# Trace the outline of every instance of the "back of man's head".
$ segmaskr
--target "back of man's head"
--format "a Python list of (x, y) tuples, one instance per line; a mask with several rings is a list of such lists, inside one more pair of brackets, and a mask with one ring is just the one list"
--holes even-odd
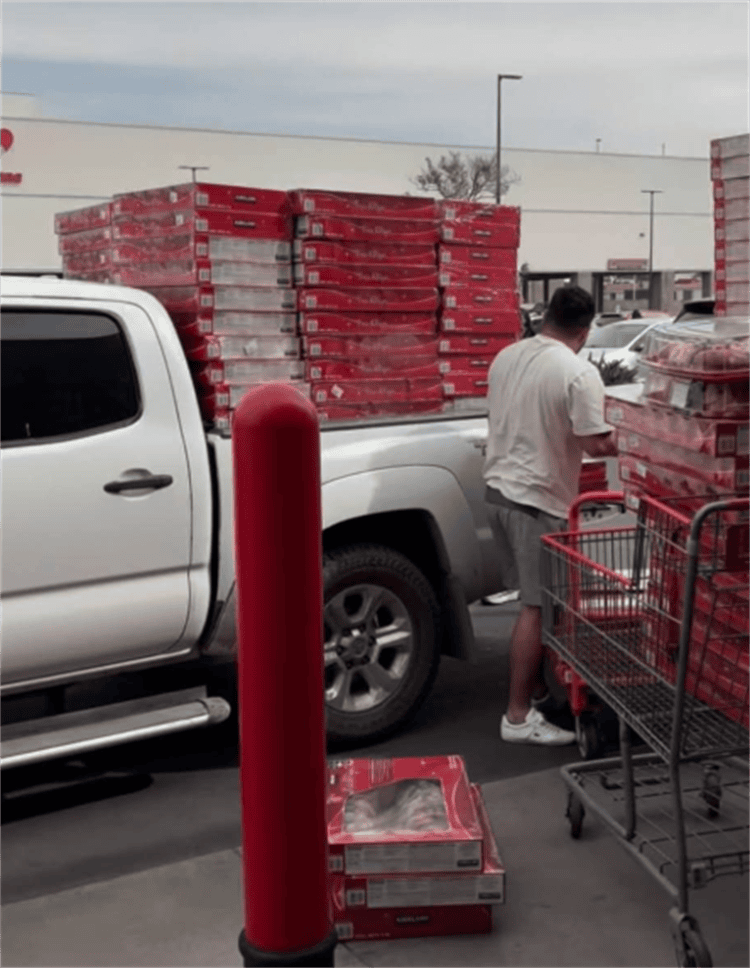
[(592, 296), (585, 290), (578, 286), (567, 286), (556, 289), (547, 308), (544, 318), (545, 324), (573, 333), (586, 329), (590, 326), (595, 314), (595, 305)]

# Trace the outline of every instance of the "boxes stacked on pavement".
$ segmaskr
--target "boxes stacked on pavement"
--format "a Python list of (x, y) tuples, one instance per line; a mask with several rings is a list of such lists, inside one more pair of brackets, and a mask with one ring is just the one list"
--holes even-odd
[(331, 900), (334, 923), (340, 940), (358, 940), (490, 932), (493, 926), (492, 905), (505, 902), (505, 873), (478, 785), (469, 783), (461, 756), (440, 756), (420, 758), (352, 759), (334, 763), (330, 766), (327, 809)]
[[(645, 372), (644, 383), (607, 388), (605, 419), (617, 428), (619, 473), (629, 506), (647, 519), (657, 513), (666, 518), (673, 537), (683, 551), (671, 553), (669, 542), (654, 542), (649, 563), (649, 603), (654, 613), (646, 629), (646, 657), (668, 681), (674, 682), (683, 603), (685, 599), (685, 544), (693, 515), (706, 504), (748, 494), (748, 378), (750, 374), (750, 323), (746, 317), (709, 319), (655, 327), (647, 335), (641, 358)], [(747, 726), (748, 722), (748, 610), (747, 514), (735, 512), (722, 515), (717, 526), (703, 530), (698, 553), (710, 558), (712, 578), (699, 577), (695, 592), (695, 612), (691, 630), (687, 685), (689, 692)], [(664, 510), (643, 509), (642, 495), (658, 499)]]
[[(109, 225), (97, 225), (95, 213), (65, 213), (55, 219), (66, 276), (135, 286), (147, 290), (162, 302), (173, 320), (191, 366), (204, 417), (217, 427), (228, 427), (232, 410), (252, 385), (270, 380), (290, 381), (307, 394), (297, 328), (291, 262), (292, 222), (288, 209), (286, 192), (237, 186), (191, 183), (116, 195), (108, 206)], [(70, 233), (68, 228), (81, 225), (87, 230)]]
[(295, 216), (294, 271), (306, 378), (311, 384), (313, 400), (322, 418), (342, 419), (381, 414), (440, 412), (444, 404), (437, 355), (437, 267), (434, 253), (438, 235), (435, 201), (423, 198), (302, 189), (290, 192), (291, 209)]
[(750, 225), (750, 134), (712, 140), (711, 145), (711, 173), (714, 201), (715, 262), (714, 271), (717, 314), (730, 316), (741, 315), (747, 317), (750, 312), (750, 262), (748, 229)]
[(520, 337), (520, 307), (517, 286), (517, 253), (520, 237), (520, 209), (477, 202), (442, 200), (437, 205), (440, 218), (440, 241), (438, 245), (439, 281), (441, 294), (439, 355), (445, 396), (459, 405), (463, 402), (471, 404), (486, 397), (488, 368), (499, 351)]

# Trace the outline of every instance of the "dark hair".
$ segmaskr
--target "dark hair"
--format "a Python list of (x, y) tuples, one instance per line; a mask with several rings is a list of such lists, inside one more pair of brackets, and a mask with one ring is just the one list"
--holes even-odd
[(556, 289), (545, 312), (545, 321), (561, 329), (574, 331), (589, 328), (595, 314), (595, 305), (592, 296), (585, 290), (578, 286), (567, 286)]

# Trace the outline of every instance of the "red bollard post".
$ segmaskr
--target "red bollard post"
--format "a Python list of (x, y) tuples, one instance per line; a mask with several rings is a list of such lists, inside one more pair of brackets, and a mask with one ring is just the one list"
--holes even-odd
[(247, 392), (233, 416), (233, 444), (238, 643), (238, 679), (245, 923), (238, 942), (244, 966), (332, 966), (336, 939), (329, 905), (326, 816), (326, 774), (323, 665), (320, 434), (317, 414), (311, 402), (288, 384), (270, 383)]

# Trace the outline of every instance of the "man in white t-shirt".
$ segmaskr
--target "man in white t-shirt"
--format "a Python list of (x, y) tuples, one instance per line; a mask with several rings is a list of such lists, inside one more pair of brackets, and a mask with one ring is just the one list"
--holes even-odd
[(604, 384), (595, 366), (577, 355), (586, 340), (595, 312), (592, 296), (578, 286), (559, 288), (552, 297), (539, 334), (519, 341), (501, 351), (490, 366), (488, 391), (489, 431), (484, 477), (486, 485), (485, 499), (493, 533), (499, 549), (504, 588), (519, 588), (521, 609), (512, 634), (510, 658), (510, 696), (507, 710), (501, 721), (501, 738), (508, 742), (564, 745), (575, 741), (575, 734), (548, 722), (533, 703), (544, 690), (542, 662), (540, 562), (542, 534), (566, 529), (569, 506), (577, 495), (583, 454), (599, 457), (617, 455), (614, 436), (603, 418)]

